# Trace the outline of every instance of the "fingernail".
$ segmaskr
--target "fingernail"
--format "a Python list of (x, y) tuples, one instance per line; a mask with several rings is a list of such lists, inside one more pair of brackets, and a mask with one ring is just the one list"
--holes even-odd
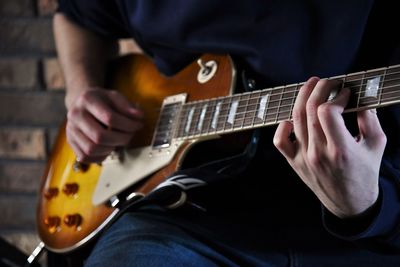
[(377, 114), (377, 110), (374, 108), (372, 109), (369, 110), (369, 111), (374, 114)]

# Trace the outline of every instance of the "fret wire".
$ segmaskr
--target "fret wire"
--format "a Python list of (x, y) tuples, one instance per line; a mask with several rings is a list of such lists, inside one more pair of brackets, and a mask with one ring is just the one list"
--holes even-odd
[(363, 86), (363, 82), (365, 79), (365, 74), (367, 73), (363, 72), (360, 86), (359, 91), (359, 93), (357, 99), (357, 103), (356, 107), (359, 107), (361, 95), (362, 90)]
[[(388, 92), (386, 93), (385, 93), (380, 94), (384, 96), (387, 95), (393, 94), (396, 92)], [(383, 89), (397, 87), (395, 86), (386, 86), (384, 87), (383, 88)], [(282, 107), (284, 107), (293, 106), (290, 104), (286, 105), (282, 105)], [(286, 98), (286, 99), (290, 99), (294, 100), (296, 98), (294, 97), (290, 98)], [(396, 97), (391, 97), (388, 99), (396, 99)], [(227, 115), (224, 115), (226, 116), (224, 116), (222, 117), (227, 118)], [(360, 97), (365, 99), (367, 98), (365, 97)], [(243, 113), (239, 113), (237, 114), (241, 114)], [(255, 103), (253, 106), (256, 105)], [(275, 113), (272, 114), (275, 115)], [(296, 92), (298, 92), (297, 90)], [(398, 96), (397, 98), (399, 98)], [(271, 115), (270, 113), (269, 115)]]
[(258, 104), (256, 103), (260, 103), (261, 99), (261, 91), (257, 91), (259, 92), (255, 93), (259, 95), (256, 97), (256, 101), (254, 113), (251, 125), (253, 126), (255, 125), (255, 121), (257, 112), (257, 108)]
[[(208, 115), (212, 116), (213, 107), (212, 106), (212, 102), (214, 101), (209, 101), (207, 109), (205, 114), (205, 118), (204, 119), (203, 125), (205, 125), (205, 126), (202, 131), (202, 133), (207, 133), (209, 131), (210, 125), (208, 122), (206, 125), (204, 122), (207, 122), (208, 120)], [(210, 113), (211, 111), (211, 115)], [(210, 121), (211, 123), (211, 120)]]
[[(277, 93), (273, 94), (270, 94), (270, 97), (278, 95), (282, 96), (282, 93)], [(260, 92), (269, 90), (272, 91), (275, 89), (273, 88), (270, 88), (266, 89), (260, 90)], [(353, 93), (358, 95), (363, 93), (366, 91), (362, 90), (361, 92), (353, 92)], [(400, 78), (396, 79), (389, 80), (385, 79), (385, 82), (400, 80)], [(356, 85), (358, 86), (347, 87), (350, 88), (359, 88), (360, 85)], [(356, 80), (350, 81), (352, 82), (359, 81), (363, 79), (358, 79)], [(282, 100), (288, 100), (292, 98), (290, 98), (283, 98)], [(256, 99), (257, 97), (255, 98), (249, 98), (249, 101), (252, 100)], [(281, 100), (274, 100), (270, 102), (276, 102)], [(188, 103), (187, 102), (184, 106), (188, 104), (194, 102), (190, 102)], [(296, 89), (296, 94), (299, 90), (300, 89)], [(222, 97), (225, 98), (231, 98), (231, 96), (227, 97)], [(209, 100), (202, 100), (205, 101), (211, 101)], [(282, 88), (279, 88), (279, 90), (282, 90)], [(301, 85), (303, 84), (298, 84), (298, 86)], [(345, 83), (347, 82), (348, 84), (348, 81), (345, 81)], [(393, 75), (391, 74), (386, 74), (389, 75)], [(365, 85), (365, 83), (361, 84), (364, 85)], [(239, 106), (237, 107), (241, 107), (243, 106)], [(223, 111), (225, 110), (220, 110)], [(234, 94), (233, 96), (235, 96)], [(400, 84), (399, 85), (400, 87)]]
[[(389, 68), (384, 68), (386, 69), (383, 69), (385, 73), (383, 74), (384, 80), (385, 82), (394, 81), (400, 80), (399, 78), (389, 79), (385, 78), (388, 77), (393, 76), (399, 73), (399, 72), (386, 73)], [(379, 95), (379, 103), (383, 102), (382, 101), (382, 98), (385, 94), (384, 90), (387, 87), (383, 86), (383, 82), (381, 82), (382, 86), (379, 88), (381, 92)], [(180, 117), (183, 118), (185, 114), (185, 111), (187, 111), (187, 104), (184, 104), (182, 110), (181, 108)], [(356, 79), (350, 82), (356, 82), (361, 80), (362, 85), (366, 84), (362, 81), (366, 79)], [(359, 92), (354, 93), (357, 94), (360, 99), (362, 93), (366, 91), (362, 90)], [(180, 127), (178, 136), (179, 135), (183, 135), (182, 129), (183, 131), (184, 127)], [(248, 101), (246, 102), (250, 102), (250, 100), (254, 99), (254, 97), (249, 97)], [(395, 87), (398, 85), (393, 85), (389, 87)], [(279, 93), (281, 97), (282, 99), (282, 93), (283, 92)], [(348, 88), (354, 88), (354, 86), (352, 86)], [(298, 88), (296, 88), (296, 93), (298, 90)], [(348, 81), (344, 81), (345, 84)], [(280, 87), (278, 90), (282, 90)], [(277, 95), (275, 94), (271, 94), (271, 96), (273, 95)], [(302, 84), (298, 84), (297, 86), (301, 85)], [(377, 76), (381, 76), (383, 75), (379, 75)], [(285, 99), (289, 99), (291, 98), (287, 98)], [(292, 100), (294, 100), (293, 97)], [(266, 90), (268, 89), (263, 89)]]
[[(392, 101), (394, 102), (396, 101), (400, 103), (400, 97), (398, 96), (392, 96), (394, 97), (390, 97), (386, 99), (386, 103), (388, 103)], [(364, 107), (367, 109), (371, 108), (371, 106), (376, 107), (376, 106), (380, 106), (382, 104), (378, 104), (374, 103), (371, 105), (365, 105)], [(395, 92), (391, 92), (389, 93), (384, 93), (387, 95), (392, 94)], [(221, 131), (221, 130), (219, 131), (215, 131), (216, 133), (218, 132), (223, 132), (223, 130)], [(346, 111), (351, 109), (352, 108), (344, 110), (345, 113)], [(207, 135), (210, 134), (212, 133), (207, 133)], [(181, 138), (187, 138), (185, 137), (187, 136), (183, 137)], [(264, 123), (267, 124), (268, 124), (268, 122)], [(387, 88), (389, 87), (384, 87)]]
[[(267, 88), (259, 90), (260, 91), (269, 90), (273, 91), (276, 89), (280, 89), (280, 87), (274, 87), (272, 88)], [(400, 78), (391, 79), (387, 79), (386, 77), (385, 81), (387, 82), (392, 81), (396, 81), (400, 80)], [(399, 72), (395, 72), (387, 74), (385, 75), (388, 76), (395, 75), (400, 73), (400, 70)], [(364, 79), (356, 79), (351, 81), (352, 82), (356, 82)], [(197, 102), (208, 101), (212, 100), (211, 99), (209, 100), (205, 100), (195, 101)], [(347, 87), (350, 89), (357, 87), (359, 86), (357, 85), (358, 86)], [(298, 85), (303, 85), (304, 83), (303, 81), (302, 83), (298, 83)], [(190, 103), (192, 103), (194, 102), (190, 102), (188, 103), (186, 103), (182, 106), (184, 106)], [(154, 109), (159, 111), (162, 109), (160, 108), (159, 108)], [(269, 96), (274, 96), (278, 94), (272, 94)], [(339, 78), (336, 80), (341, 80), (344, 78)], [(391, 67), (389, 67), (385, 69), (385, 71), (390, 68)], [(395, 67), (400, 69), (400, 66), (397, 67)], [(361, 93), (365, 92), (366, 91), (362, 91)], [(350, 74), (348, 75), (352, 75), (354, 74)], [(365, 85), (364, 83), (361, 85)], [(290, 86), (292, 85), (288, 85), (286, 86)], [(360, 94), (359, 93), (355, 93), (358, 94)], [(280, 94), (282, 93), (277, 93)], [(232, 96), (227, 96), (230, 97)], [(222, 98), (224, 98), (223, 96)], [(252, 100), (251, 98), (250, 100)]]
[(245, 109), (243, 117), (241, 127), (239, 128), (243, 128), (244, 126), (245, 121), (246, 117), (246, 115), (248, 111), (249, 102), (250, 94), (248, 94), (249, 96), (246, 101)]
[[(289, 99), (293, 100), (297, 97), (291, 97), (289, 98), (283, 98), (283, 100), (289, 100)], [(383, 87), (383, 89), (396, 87), (397, 85), (393, 86), (387, 86)], [(389, 92), (387, 93), (383, 93), (380, 95), (384, 95), (393, 94), (393, 92)], [(290, 104), (288, 105), (283, 105), (280, 107), (286, 107), (291, 106)], [(271, 101), (268, 103), (276, 102), (280, 101), (278, 100), (274, 100), (276, 101)], [(257, 104), (251, 104), (253, 105), (249, 105), (252, 106), (259, 105)], [(224, 110), (222, 111), (224, 111), (228, 110), (226, 109)], [(252, 98), (253, 100), (256, 98)], [(240, 106), (238, 107), (242, 107), (244, 106)], [(237, 114), (241, 114), (243, 113), (239, 113)], [(363, 98), (362, 95), (361, 98)], [(298, 92), (297, 90), (296, 92)]]
[[(228, 112), (229, 114), (229, 108), (224, 111), (227, 111), (227, 115), (225, 119), (224, 117), (223, 126), (222, 128), (224, 132), (226, 128), (225, 129), (226, 125), (227, 119), (229, 115)], [(230, 106), (232, 101), (232, 97), (229, 97), (225, 99), (229, 101), (229, 102), (227, 106), (229, 107)], [(226, 103), (224, 103), (220, 106), (222, 106)]]
[[(282, 92), (280, 95), (280, 98), (277, 109), (276, 117), (275, 121), (277, 122), (279, 117), (280, 109), (282, 102), (283, 94)], [(282, 91), (283, 93), (283, 88), (282, 87)]]
[(182, 137), (183, 135), (183, 131), (181, 130), (185, 127), (182, 124), (183, 121), (184, 123), (184, 117), (186, 105), (184, 105), (186, 104), (182, 105), (180, 112), (179, 120), (178, 125), (179, 123), (178, 132), (178, 137)]
[(287, 119), (291, 119), (292, 118), (292, 114), (295, 102), (295, 98), (296, 99), (298, 94), (297, 94), (299, 91), (299, 87), (298, 89), (299, 84), (297, 84), (295, 89), (294, 92), (294, 98), (293, 96), (291, 100), (292, 100), (290, 107), (289, 118)]
[(387, 68), (385, 68), (383, 76), (381, 85), (379, 89), (380, 91), (378, 102), (378, 104), (381, 104), (382, 95), (384, 86), (384, 83), (386, 78), (387, 72)]
[(209, 131), (213, 131), (211, 125), (212, 127), (212, 121), (216, 111), (217, 103), (218, 102), (216, 98), (214, 101), (213, 99), (214, 103), (213, 107), (211, 111), (209, 123), (208, 122), (209, 127), (207, 132), (210, 133), (212, 133)]

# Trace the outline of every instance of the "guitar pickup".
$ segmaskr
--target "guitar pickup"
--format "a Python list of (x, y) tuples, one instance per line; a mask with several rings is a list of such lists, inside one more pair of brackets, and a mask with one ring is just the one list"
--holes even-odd
[(187, 94), (180, 94), (165, 98), (162, 105), (156, 128), (154, 133), (152, 145), (153, 148), (156, 149), (166, 148), (170, 146), (175, 133), (177, 120), (178, 121), (181, 108), (186, 99)]

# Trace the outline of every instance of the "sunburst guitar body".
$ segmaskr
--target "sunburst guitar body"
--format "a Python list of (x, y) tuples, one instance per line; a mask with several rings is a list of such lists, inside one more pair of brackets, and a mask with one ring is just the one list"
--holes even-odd
[[(110, 85), (140, 107), (145, 113), (144, 128), (135, 135), (130, 146), (110, 156), (100, 164), (83, 165), (76, 162), (76, 158), (65, 137), (65, 125), (61, 128), (41, 183), (37, 216), (38, 233), (47, 249), (60, 253), (70, 252), (93, 240), (103, 230), (121, 213), (121, 203), (145, 196), (181, 167), (184, 159), (194, 144), (229, 134), (277, 124), (282, 121), (291, 120), (295, 98), (304, 82), (248, 92), (233, 94), (236, 81), (236, 70), (230, 57), (226, 55), (216, 55), (206, 54), (172, 77), (163, 76), (146, 56), (132, 55), (121, 58), (112, 73)], [(396, 65), (329, 78), (341, 81), (340, 86), (350, 88), (352, 93), (345, 112), (349, 112), (395, 104), (400, 102), (400, 65)]]

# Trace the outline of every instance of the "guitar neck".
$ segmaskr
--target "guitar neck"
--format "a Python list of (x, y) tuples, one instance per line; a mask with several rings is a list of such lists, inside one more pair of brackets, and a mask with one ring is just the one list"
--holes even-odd
[[(174, 137), (183, 140), (231, 133), (248, 129), (252, 129), (277, 124), (283, 121), (292, 120), (292, 113), (296, 97), (301, 87), (304, 83), (300, 83), (276, 87), (218, 98), (186, 103), (182, 105)], [(365, 109), (376, 108), (400, 102), (400, 65), (388, 67), (329, 78), (331, 80), (335, 80), (339, 81), (342, 88), (347, 87), (352, 91), (351, 96), (345, 112), (352, 112)]]

